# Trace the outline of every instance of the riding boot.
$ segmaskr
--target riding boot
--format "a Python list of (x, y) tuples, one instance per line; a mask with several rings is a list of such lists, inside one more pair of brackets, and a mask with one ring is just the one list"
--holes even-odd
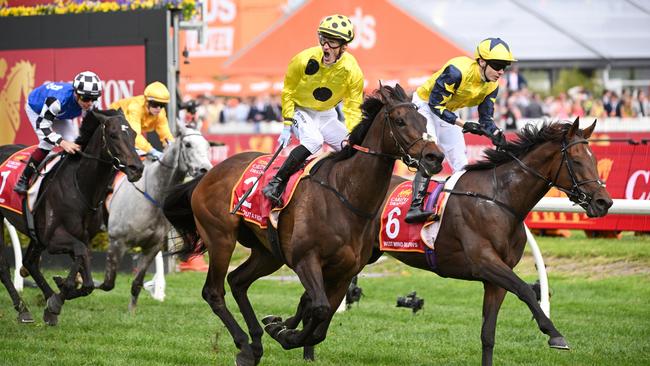
[(291, 152), (276, 174), (263, 189), (262, 192), (265, 196), (273, 202), (276, 207), (282, 206), (282, 195), (288, 181), (292, 174), (296, 172), (304, 162), (311, 154), (307, 148), (302, 145), (299, 145), (291, 151)]
[(421, 209), (423, 205), (430, 179), (430, 177), (425, 176), (420, 172), (418, 171), (415, 176), (412, 183), (412, 201), (409, 210), (406, 215), (405, 222), (409, 223), (424, 222), (435, 214), (432, 212), (426, 212)]
[(39, 148), (33, 152), (20, 178), (14, 189), (15, 192), (22, 195), (26, 194), (27, 190), (29, 189), (29, 185), (31, 178), (36, 170), (38, 166), (46, 155), (47, 155), (48, 151)]

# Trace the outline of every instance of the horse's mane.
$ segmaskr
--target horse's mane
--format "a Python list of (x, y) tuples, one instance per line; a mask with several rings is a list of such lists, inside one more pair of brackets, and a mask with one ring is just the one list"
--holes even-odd
[(523, 127), (517, 134), (517, 139), (507, 143), (505, 147), (501, 150), (491, 149), (485, 149), (484, 152), (486, 158), (473, 164), (470, 164), (465, 167), (466, 170), (475, 170), (490, 169), (513, 160), (511, 154), (519, 158), (526, 154), (536, 146), (546, 142), (561, 142), (571, 126), (571, 123), (557, 122), (544, 122), (539, 128), (535, 125), (530, 123)]
[[(362, 120), (351, 132), (349, 136), (347, 145), (343, 147), (341, 151), (334, 153), (331, 157), (335, 162), (347, 159), (353, 156), (358, 151), (352, 147), (361, 144), (377, 115), (384, 105), (384, 103), (378, 95), (380, 90), (378, 89), (366, 98), (361, 106), (362, 116)], [(396, 87), (384, 86), (379, 87), (387, 91), (393, 101), (398, 103), (410, 101), (407, 94), (398, 84)]]
[(115, 116), (121, 113), (117, 110), (112, 110), (93, 110), (92, 113), (88, 112), (83, 119), (79, 129), (80, 135), (75, 139), (75, 143), (81, 146), (83, 150), (90, 141), (95, 131), (102, 121), (98, 117), (98, 115), (109, 117)]

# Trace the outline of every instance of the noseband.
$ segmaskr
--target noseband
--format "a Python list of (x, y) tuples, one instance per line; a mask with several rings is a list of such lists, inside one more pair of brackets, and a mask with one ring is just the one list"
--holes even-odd
[[(573, 165), (575, 164), (568, 154), (568, 149), (572, 146), (579, 144), (588, 144), (587, 139), (580, 139), (567, 143), (566, 139), (562, 141), (562, 147), (561, 151), (562, 155), (562, 159), (558, 167), (556, 174), (552, 180), (545, 177), (535, 170), (529, 167), (522, 161), (509, 152), (507, 152), (523, 169), (545, 182), (549, 188), (554, 187), (566, 194), (571, 201), (578, 204), (583, 207), (589, 205), (594, 196), (584, 191), (581, 186), (591, 183), (598, 183), (602, 188), (607, 185), (599, 179), (593, 179), (578, 181), (575, 174)], [(570, 188), (561, 187), (557, 183), (562, 167), (565, 161), (572, 184)]]

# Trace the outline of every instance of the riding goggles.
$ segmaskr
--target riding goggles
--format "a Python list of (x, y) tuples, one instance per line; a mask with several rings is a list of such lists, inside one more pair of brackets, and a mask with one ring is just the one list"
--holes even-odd
[(335, 49), (340, 47), (344, 44), (343, 40), (329, 38), (322, 36), (324, 35), (319, 34), (319, 42), (321, 46), (329, 45), (329, 48)]
[(166, 103), (162, 103), (154, 101), (148, 101), (148, 103), (149, 107), (154, 108), (163, 108), (167, 106), (167, 104)]
[(80, 95), (79, 97), (81, 101), (86, 102), (95, 102), (98, 98), (99, 97), (91, 96)]
[(509, 65), (510, 67), (510, 62), (506, 61), (494, 60), (486, 60), (487, 63), (493, 70), (498, 71), (505, 70)]

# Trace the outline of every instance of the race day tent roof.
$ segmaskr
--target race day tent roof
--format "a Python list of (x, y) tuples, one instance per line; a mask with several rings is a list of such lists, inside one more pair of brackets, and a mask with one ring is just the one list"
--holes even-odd
[(493, 0), (488, 3), (480, 0), (393, 0), (394, 3), (415, 16), (430, 28), (444, 35), (464, 50), (473, 52), (478, 42), (486, 37), (500, 37), (510, 45), (515, 57), (520, 60), (520, 65), (528, 67), (618, 67), (650, 67), (650, 23), (650, 0), (644, 0)]
[(358, 61), (364, 73), (367, 89), (375, 89), (379, 84), (379, 80), (386, 84), (400, 83), (404, 87), (414, 89), (450, 58), (458, 55), (469, 54), (444, 37), (434, 32), (404, 11), (385, 0), (342, 0), (322, 1), (315, 0), (306, 2), (278, 22), (268, 30), (225, 62), (221, 70), (222, 81), (207, 80), (185, 83), (185, 90), (191, 93), (203, 90), (218, 95), (252, 95), (264, 93), (277, 94), (281, 89), (286, 68), (291, 58), (303, 49), (317, 45), (317, 26), (324, 16), (337, 13), (347, 15), (355, 26), (356, 37), (347, 49)]

